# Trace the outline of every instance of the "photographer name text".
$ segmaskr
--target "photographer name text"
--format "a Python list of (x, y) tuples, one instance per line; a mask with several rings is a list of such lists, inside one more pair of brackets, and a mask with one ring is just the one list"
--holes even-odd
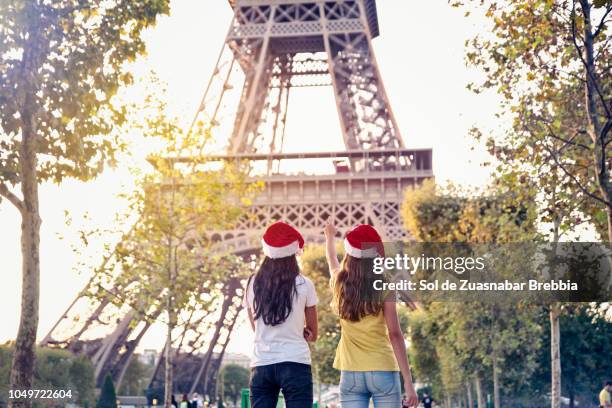
[(544, 282), (536, 280), (529, 280), (525, 282), (512, 282), (507, 280), (498, 282), (474, 282), (467, 280), (421, 280), (417, 281), (403, 280), (392, 282), (386, 282), (381, 279), (373, 282), (374, 289), (378, 291), (559, 291), (563, 292), (572, 291), (578, 291), (578, 283), (567, 280), (552, 280)]

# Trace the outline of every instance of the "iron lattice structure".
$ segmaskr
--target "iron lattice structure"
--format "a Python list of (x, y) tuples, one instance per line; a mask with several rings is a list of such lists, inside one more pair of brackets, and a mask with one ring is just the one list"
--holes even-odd
[[(400, 205), (405, 193), (433, 175), (431, 149), (406, 149), (383, 84), (372, 46), (372, 39), (380, 35), (375, 0), (232, 0), (233, 19), (195, 119), (209, 123), (215, 139), (229, 140), (224, 154), (195, 158), (178, 158), (178, 161), (248, 161), (253, 179), (264, 182), (265, 186), (241, 221), (231, 230), (213, 232), (209, 238), (217, 242), (219, 251), (244, 255), (259, 254), (261, 233), (272, 221), (283, 220), (297, 226), (309, 242), (321, 242), (324, 223), (331, 217), (343, 232), (358, 223), (372, 223), (388, 241), (407, 238), (400, 221)], [(138, 342), (150, 327), (149, 319), (141, 319), (133, 310), (106, 300), (91, 303), (89, 313), (76, 316), (76, 305), (86, 299), (88, 290), (84, 290), (41, 343), (88, 354), (94, 363), (98, 385), (108, 372), (120, 383)], [(190, 316), (190, 324), (175, 346), (178, 350), (176, 392), (197, 391), (215, 398), (216, 376), (232, 331), (240, 315), (241, 281), (235, 279), (227, 281), (211, 312)], [(293, 88), (327, 86), (333, 88), (345, 149), (339, 152), (283, 153), (290, 94)], [(149, 388), (154, 396), (163, 385), (163, 358), (160, 358)], [(108, 291), (121, 291), (110, 282)], [(103, 327), (107, 334), (95, 334)], [(150, 317), (160, 313), (153, 310)]]

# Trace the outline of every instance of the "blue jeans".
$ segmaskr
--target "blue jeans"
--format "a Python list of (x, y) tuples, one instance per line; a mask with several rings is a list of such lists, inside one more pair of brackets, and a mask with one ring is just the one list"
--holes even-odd
[(254, 367), (251, 372), (250, 385), (250, 400), (252, 408), (276, 408), (280, 390), (283, 394), (286, 408), (312, 408), (313, 402), (313, 387), (311, 369), (310, 365), (291, 362), (286, 362), (274, 364)]
[(340, 386), (340, 401), (342, 408), (368, 408), (371, 397), (375, 408), (401, 408), (401, 389), (399, 372), (391, 371), (368, 371), (364, 372), (350, 371), (341, 371)]

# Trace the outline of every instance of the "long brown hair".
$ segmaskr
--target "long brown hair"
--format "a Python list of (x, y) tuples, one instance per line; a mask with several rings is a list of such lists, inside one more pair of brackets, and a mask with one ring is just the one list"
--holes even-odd
[(374, 290), (373, 284), (374, 280), (382, 278), (374, 275), (373, 270), (373, 259), (369, 258), (360, 259), (346, 254), (342, 262), (340, 271), (336, 275), (333, 285), (333, 305), (336, 312), (341, 319), (352, 321), (359, 321), (364, 317), (370, 315), (377, 315), (381, 312), (383, 305), (383, 296), (382, 292)]
[(261, 317), (266, 325), (275, 326), (281, 324), (287, 319), (291, 312), (293, 299), (297, 295), (296, 282), (296, 278), (300, 272), (299, 266), (295, 255), (277, 259), (273, 259), (266, 256), (254, 278), (253, 284), (254, 296), (254, 319)]

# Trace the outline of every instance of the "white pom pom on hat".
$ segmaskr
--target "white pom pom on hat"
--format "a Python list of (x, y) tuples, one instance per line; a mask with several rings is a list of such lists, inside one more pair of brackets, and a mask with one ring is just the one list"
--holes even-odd
[(262, 246), (263, 252), (268, 258), (277, 259), (287, 257), (297, 254), (304, 247), (304, 240), (301, 234), (293, 227), (288, 224), (281, 221), (278, 221), (268, 227), (263, 236), (262, 241)]
[(371, 226), (366, 224), (362, 224), (355, 227), (346, 234), (344, 241), (344, 247), (347, 254), (356, 258), (370, 258), (383, 257), (385, 256), (383, 243), (381, 238), (377, 231)]

